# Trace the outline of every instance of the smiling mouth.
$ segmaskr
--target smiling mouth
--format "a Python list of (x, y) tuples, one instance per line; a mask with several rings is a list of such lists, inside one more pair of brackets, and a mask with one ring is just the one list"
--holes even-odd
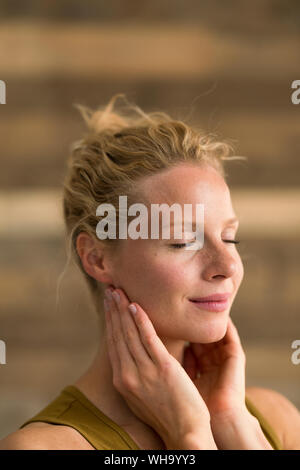
[(228, 300), (231, 295), (230, 291), (225, 293), (215, 293), (208, 296), (202, 297), (197, 298), (199, 297), (189, 299), (189, 300), (194, 301), (202, 302), (219, 301), (224, 301)]
[(216, 312), (220, 312), (226, 310), (229, 306), (229, 299), (225, 300), (215, 301), (217, 300), (209, 301), (199, 301), (191, 300), (190, 298), (190, 302), (192, 302), (195, 306), (201, 310), (211, 311)]

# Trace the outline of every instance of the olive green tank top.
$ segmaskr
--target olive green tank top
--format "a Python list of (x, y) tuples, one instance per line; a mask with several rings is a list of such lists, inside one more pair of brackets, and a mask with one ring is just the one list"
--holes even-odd
[[(58, 396), (39, 412), (20, 426), (19, 429), (32, 422), (44, 422), (52, 424), (65, 425), (72, 427), (76, 430), (97, 450), (141, 450), (128, 433), (107, 416), (99, 409), (76, 387), (72, 385), (68, 385), (62, 390)], [(274, 450), (282, 450), (282, 444), (274, 431), (265, 419), (247, 397), (245, 402), (249, 412), (257, 418), (264, 433)]]

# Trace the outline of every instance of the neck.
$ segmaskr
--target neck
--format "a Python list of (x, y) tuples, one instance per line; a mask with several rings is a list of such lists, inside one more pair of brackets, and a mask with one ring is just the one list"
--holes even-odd
[[(87, 371), (73, 384), (82, 391), (93, 404), (120, 426), (129, 426), (141, 422), (129, 407), (126, 401), (113, 384), (113, 373), (107, 347), (106, 335), (104, 333), (95, 356)], [(181, 340), (170, 340), (170, 338), (165, 339), (161, 339), (169, 353), (174, 357), (182, 364), (183, 362), (183, 354), (185, 342)]]

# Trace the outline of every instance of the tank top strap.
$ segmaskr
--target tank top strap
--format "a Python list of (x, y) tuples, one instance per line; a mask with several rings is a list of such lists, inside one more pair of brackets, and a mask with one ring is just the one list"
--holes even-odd
[(246, 406), (248, 410), (252, 415), (256, 417), (265, 436), (274, 450), (283, 450), (283, 446), (278, 436), (274, 430), (265, 418), (255, 406), (251, 400), (246, 396), (245, 401)]
[(68, 385), (61, 391), (59, 395), (44, 408), (30, 419), (25, 422), (19, 427), (20, 429), (32, 422), (44, 422), (54, 424), (71, 426), (75, 429), (97, 450), (141, 450), (128, 433), (97, 408), (78, 388), (72, 385)]

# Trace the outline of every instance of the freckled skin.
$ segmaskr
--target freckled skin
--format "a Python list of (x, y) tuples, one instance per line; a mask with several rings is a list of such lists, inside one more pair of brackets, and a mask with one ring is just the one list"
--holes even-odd
[[(197, 203), (204, 203), (204, 246), (198, 251), (170, 248), (171, 243), (184, 243), (189, 239), (174, 240), (128, 239), (122, 241), (114, 271), (115, 286), (123, 286), (130, 300), (138, 302), (148, 314), (158, 334), (165, 343), (176, 340), (207, 343), (220, 340), (225, 334), (231, 306), (241, 283), (244, 273), (241, 259), (235, 245), (222, 241), (226, 239), (235, 240), (236, 227), (226, 226), (225, 221), (235, 216), (231, 201), (229, 188), (221, 175), (211, 166), (198, 166), (184, 164), (143, 180), (142, 187), (150, 203), (167, 203), (170, 207), (173, 203), (192, 204), (194, 220), (196, 215), (195, 208)], [(215, 293), (232, 292), (228, 309), (222, 312), (212, 312), (200, 310), (190, 302), (188, 298), (205, 296)]]

